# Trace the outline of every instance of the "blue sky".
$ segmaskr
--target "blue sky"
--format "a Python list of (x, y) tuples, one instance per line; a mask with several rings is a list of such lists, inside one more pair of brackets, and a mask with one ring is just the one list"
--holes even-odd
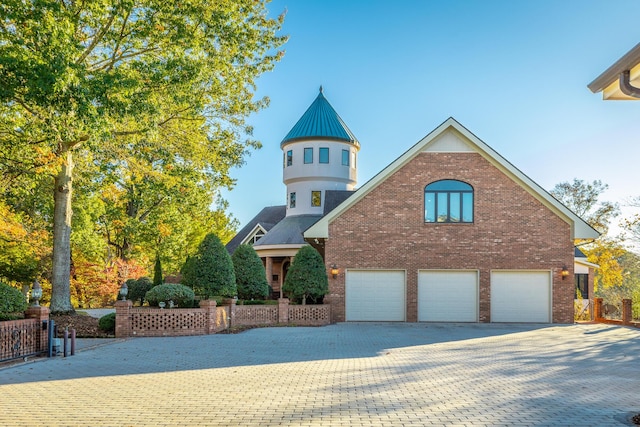
[[(230, 202), (229, 211), (243, 226), (265, 206), (285, 204), (286, 196), (282, 176), (282, 153), (278, 145), (316, 97), (321, 84), (326, 97), (361, 143), (358, 164), (358, 187), (451, 116), (548, 191), (562, 181), (600, 179), (610, 187), (603, 199), (624, 204), (631, 198), (640, 196), (640, 101), (603, 101), (600, 94), (591, 94), (586, 85), (640, 41), (640, 0), (426, 1), (273, 0), (268, 6), (272, 16), (287, 11), (282, 33), (290, 36), (281, 63), (259, 79), (256, 97), (269, 96), (271, 105), (251, 118), (255, 137), (263, 143), (263, 149), (253, 152), (244, 166), (231, 171), (238, 184), (222, 195)], [(624, 217), (635, 211), (623, 206)]]

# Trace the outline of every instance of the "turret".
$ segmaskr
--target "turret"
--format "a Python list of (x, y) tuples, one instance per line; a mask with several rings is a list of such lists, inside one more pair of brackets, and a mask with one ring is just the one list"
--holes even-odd
[(361, 146), (356, 138), (323, 95), (322, 86), (320, 92), (315, 100), (286, 136), (281, 143), (283, 154), (283, 181), (287, 188), (287, 216), (304, 215), (323, 215), (326, 190), (353, 190), (357, 182), (357, 154)]

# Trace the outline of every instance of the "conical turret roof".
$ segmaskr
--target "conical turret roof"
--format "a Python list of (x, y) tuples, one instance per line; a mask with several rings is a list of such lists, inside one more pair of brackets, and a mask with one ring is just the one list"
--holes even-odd
[(356, 138), (323, 95), (323, 90), (321, 85), (320, 92), (315, 100), (282, 141), (281, 146), (288, 142), (301, 140), (318, 138), (349, 142), (359, 147), (359, 143)]

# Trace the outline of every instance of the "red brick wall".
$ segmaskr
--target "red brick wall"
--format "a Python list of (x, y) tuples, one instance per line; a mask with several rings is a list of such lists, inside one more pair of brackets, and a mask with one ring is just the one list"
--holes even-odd
[[(490, 271), (497, 269), (544, 269), (553, 271), (553, 322), (568, 323), (573, 321), (574, 280), (562, 280), (560, 274), (563, 265), (573, 269), (573, 244), (570, 234), (570, 226), (477, 153), (421, 153), (401, 169), (393, 174), (329, 225), (329, 238), (326, 243), (325, 256), (328, 271), (331, 264), (339, 263), (341, 274), (335, 279), (330, 279), (330, 291), (328, 297), (332, 305), (333, 321), (345, 321), (344, 289), (345, 269), (362, 268), (405, 269), (407, 281), (406, 318), (408, 322), (417, 322), (417, 278), (419, 269), (477, 269), (480, 273), (479, 317), (481, 322), (490, 322)], [(474, 187), (474, 224), (436, 224), (424, 222), (424, 189), (427, 184), (442, 179), (454, 179), (466, 182)]]

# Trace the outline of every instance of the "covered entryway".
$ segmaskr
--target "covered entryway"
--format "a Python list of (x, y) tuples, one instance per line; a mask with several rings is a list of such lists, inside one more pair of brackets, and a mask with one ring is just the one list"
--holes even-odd
[(478, 322), (478, 271), (427, 270), (418, 272), (418, 321), (447, 322)]
[(345, 288), (345, 321), (405, 321), (405, 272), (401, 270), (347, 270)]
[(551, 322), (551, 271), (492, 271), (491, 276), (491, 322), (500, 322), (545, 323)]

